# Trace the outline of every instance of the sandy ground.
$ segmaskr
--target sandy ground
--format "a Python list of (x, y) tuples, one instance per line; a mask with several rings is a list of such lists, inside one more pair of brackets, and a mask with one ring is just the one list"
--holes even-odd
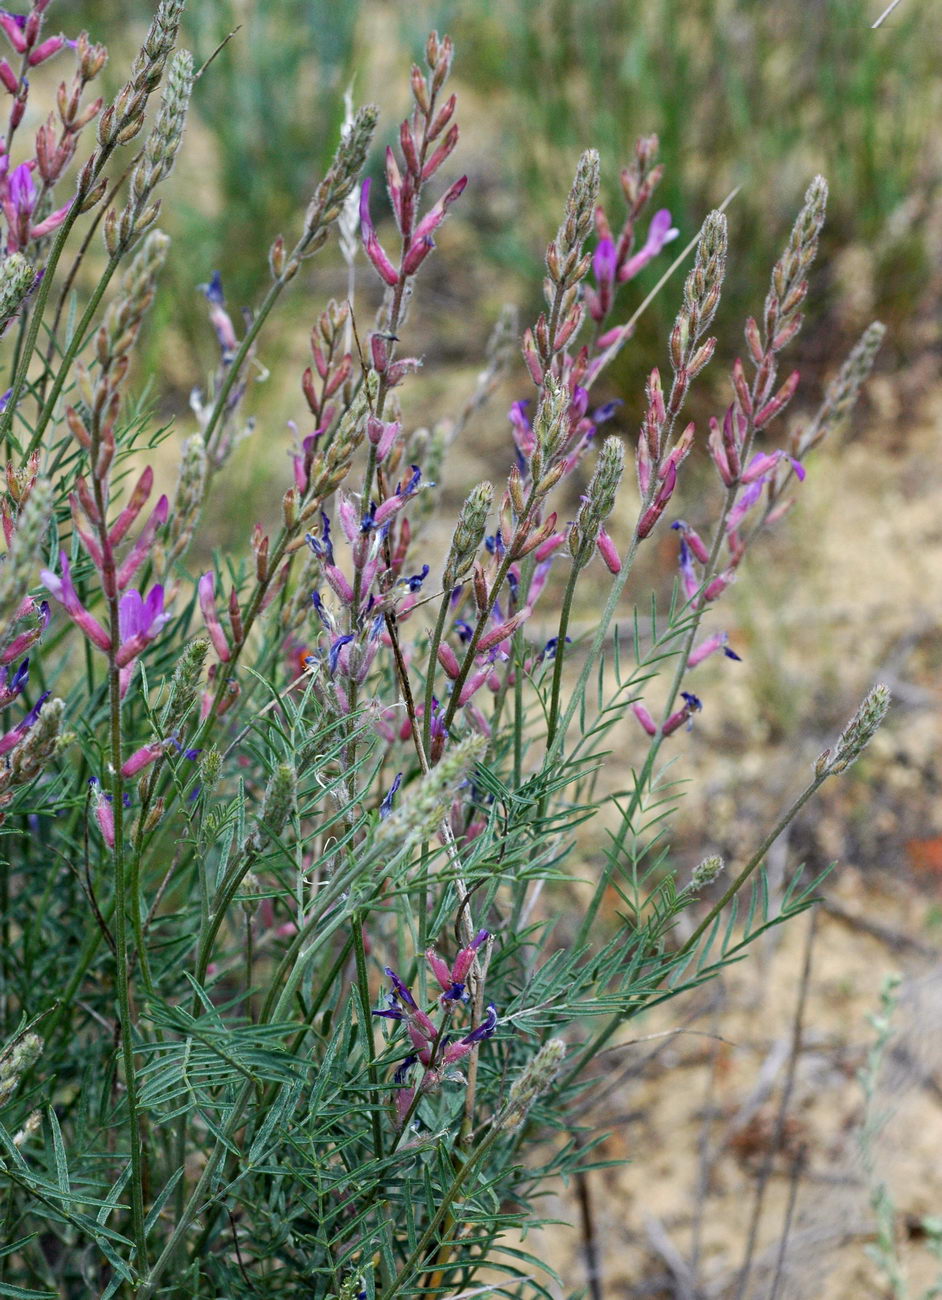
[[(634, 1022), (598, 1083), (599, 1102), (581, 1120), (612, 1131), (599, 1156), (626, 1163), (586, 1177), (601, 1296), (735, 1296), (762, 1170), (770, 1164), (752, 1268), (743, 1296), (769, 1297), (790, 1200), (795, 1197), (778, 1296), (807, 1300), (890, 1295), (866, 1249), (874, 1240), (873, 1190), (884, 1181), (894, 1204), (895, 1240), (915, 1297), (940, 1273), (919, 1225), (924, 1217), (939, 1214), (942, 1141), (942, 971), (934, 953), (931, 897), (887, 878), (868, 883), (859, 871), (846, 867), (837, 877), (817, 918), (798, 1050), (784, 1124), (779, 1117), (782, 1094), (789, 1068), (810, 919), (800, 918), (759, 944), (752, 957), (717, 983)], [(868, 1018), (879, 1009), (881, 991), (891, 973), (902, 977), (876, 1095), (869, 1108), (874, 1172), (868, 1176), (860, 1142), (867, 1109), (858, 1076), (877, 1034)], [(568, 1294), (587, 1284), (585, 1246), (581, 1229), (555, 1227), (529, 1236), (526, 1248), (555, 1265)], [(545, 1206), (546, 1215), (579, 1224), (578, 1189), (571, 1186)], [(880, 938), (858, 925), (878, 916), (885, 933)], [(700, 1261), (690, 1266), (696, 1240)]]

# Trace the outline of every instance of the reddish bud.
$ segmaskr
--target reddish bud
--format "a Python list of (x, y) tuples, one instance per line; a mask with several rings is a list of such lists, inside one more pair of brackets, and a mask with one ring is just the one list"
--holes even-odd
[(755, 426), (757, 430), (762, 428), (781, 412), (791, 399), (797, 388), (800, 376), (796, 369), (788, 378), (773, 398), (768, 402), (755, 414)]
[(611, 573), (616, 576), (621, 570), (621, 562), (617, 547), (612, 539), (605, 530), (601, 528), (596, 543), (597, 547), (602, 558)]
[(428, 180), (441, 166), (453, 151), (458, 142), (459, 132), (457, 123), (450, 128), (441, 144), (428, 158), (422, 170), (421, 177), (423, 181)]
[(437, 654), (438, 660), (445, 672), (451, 680), (456, 680), (460, 674), (460, 665), (456, 656), (452, 648), (445, 642), (440, 642)]
[(456, 96), (452, 94), (436, 115), (429, 129), (427, 137), (430, 142), (436, 139), (446, 127), (453, 116), (456, 106)]
[(407, 119), (400, 124), (400, 148), (408, 171), (417, 179), (421, 174), (421, 168), (416, 144)]
[(761, 364), (764, 355), (758, 326), (754, 318), (748, 317), (745, 328), (745, 337), (752, 357), (756, 365)]

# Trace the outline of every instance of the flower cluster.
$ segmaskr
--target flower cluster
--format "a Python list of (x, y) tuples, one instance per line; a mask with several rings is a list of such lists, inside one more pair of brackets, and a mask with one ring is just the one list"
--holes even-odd
[[(414, 1050), (403, 1059), (394, 1074), (396, 1120), (401, 1129), (414, 1112), (418, 1097), (435, 1090), (445, 1081), (461, 1079), (451, 1068), (471, 1053), (476, 1046), (493, 1035), (499, 1022), (494, 1004), (488, 1004), (482, 1021), (458, 1039), (446, 1032), (455, 1006), (469, 1000), (464, 986), (481, 949), (491, 937), (488, 930), (478, 931), (450, 966), (431, 949), (426, 954), (426, 960), (442, 991), (438, 1002), (444, 1014), (439, 1025), (417, 1003), (412, 993), (392, 968), (386, 967), (385, 972), (391, 983), (384, 1009), (372, 1012), (374, 1016), (405, 1024)], [(424, 1068), (417, 1086), (406, 1083), (411, 1070), (418, 1063)]]
[[(6, 245), (8, 253), (26, 251), (57, 229), (67, 217), (73, 200), (53, 210), (51, 195), (75, 153), (81, 131), (102, 109), (100, 98), (81, 105), (85, 88), (99, 73), (108, 57), (104, 47), (92, 45), (84, 32), (75, 40), (68, 40), (62, 35), (42, 36), (49, 0), (35, 0), (28, 15), (16, 15), (0, 9), (0, 26), (13, 53), (19, 58), (21, 71), (17, 75), (6, 58), (0, 59), (0, 84), (13, 99), (9, 120), (9, 138), (0, 151), (0, 201), (7, 224)], [(37, 129), (33, 155), (11, 169), (11, 145), (16, 131), (23, 121), (30, 93), (29, 71), (53, 58), (67, 45), (75, 51), (76, 67), (70, 86), (62, 81), (56, 102), (57, 110)]]
[[(716, 601), (732, 582), (749, 546), (759, 533), (782, 517), (793, 503), (782, 495), (789, 480), (804, 481), (806, 471), (802, 461), (812, 442), (794, 443), (791, 449), (758, 450), (756, 441), (793, 398), (799, 381), (795, 370), (776, 388), (779, 352), (796, 336), (802, 321), (800, 308), (807, 291), (806, 271), (814, 257), (825, 210), (827, 187), (820, 177), (811, 183), (784, 253), (774, 267), (761, 328), (752, 317), (746, 322), (745, 335), (754, 376), (749, 380), (742, 359), (736, 358), (730, 375), (733, 398), (721, 420), (711, 418), (707, 449), (726, 495), (714, 540), (709, 544), (683, 519), (671, 524), (679, 534), (679, 566), (681, 587), (692, 609), (700, 610)], [(676, 487), (676, 470), (693, 440), (692, 425), (658, 467), (658, 433), (675, 401), (676, 387), (701, 365), (690, 353), (691, 318), (700, 321), (711, 309), (706, 299), (697, 307), (698, 287), (689, 280), (684, 309), (671, 339), (675, 382), (670, 402), (665, 406), (655, 371), (649, 386), (648, 418), (639, 448), (638, 470), (642, 493), (661, 480), (639, 528), (639, 536), (647, 535), (665, 509)], [(632, 706), (636, 717), (649, 736), (670, 736), (702, 706), (696, 696), (684, 692), (685, 706), (670, 713), (659, 728), (643, 703)], [(718, 650), (733, 660), (740, 658), (728, 645), (728, 635), (721, 630), (687, 651), (686, 666), (690, 670)]]

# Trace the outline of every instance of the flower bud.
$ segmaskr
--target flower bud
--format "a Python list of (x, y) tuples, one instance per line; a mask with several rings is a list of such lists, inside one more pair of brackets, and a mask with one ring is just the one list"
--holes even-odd
[(718, 855), (711, 855), (700, 862), (693, 870), (687, 892), (696, 893), (707, 886), (714, 882), (725, 868), (724, 860)]
[(873, 738), (885, 718), (891, 699), (889, 688), (883, 684), (877, 684), (866, 696), (854, 716), (848, 723), (840, 735), (832, 755), (825, 765), (829, 775), (843, 773), (856, 759)]
[(497, 1127), (506, 1130), (518, 1129), (524, 1122), (537, 1098), (550, 1091), (558, 1075), (566, 1053), (566, 1045), (561, 1039), (550, 1039), (543, 1045), (511, 1087), (507, 1102), (497, 1116)]

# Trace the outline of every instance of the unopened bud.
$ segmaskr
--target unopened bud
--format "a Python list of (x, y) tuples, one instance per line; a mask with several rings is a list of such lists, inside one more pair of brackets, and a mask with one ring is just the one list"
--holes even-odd
[(285, 263), (285, 244), (283, 236), (279, 234), (272, 244), (269, 253), (269, 263), (272, 276), (277, 279), (282, 275)]
[(20, 252), (14, 252), (5, 258), (0, 266), (0, 326), (14, 315), (32, 287), (35, 277), (35, 269)]
[(493, 503), (493, 487), (486, 481), (476, 485), (467, 496), (459, 515), (443, 577), (443, 585), (448, 591), (463, 577), (471, 565), (484, 537), (488, 518)]
[(883, 684), (877, 684), (866, 696), (854, 716), (841, 733), (832, 755), (825, 768), (829, 774), (837, 774), (845, 771), (856, 759), (873, 738), (885, 718), (891, 699), (889, 688)]
[(711, 855), (700, 862), (693, 870), (688, 888), (688, 893), (696, 893), (714, 882), (725, 868), (724, 860), (718, 855)]
[(505, 1130), (515, 1130), (524, 1123), (533, 1105), (538, 1098), (550, 1091), (557, 1077), (566, 1053), (566, 1045), (561, 1039), (550, 1039), (540, 1049), (511, 1087), (507, 1102), (497, 1118), (498, 1127)]

